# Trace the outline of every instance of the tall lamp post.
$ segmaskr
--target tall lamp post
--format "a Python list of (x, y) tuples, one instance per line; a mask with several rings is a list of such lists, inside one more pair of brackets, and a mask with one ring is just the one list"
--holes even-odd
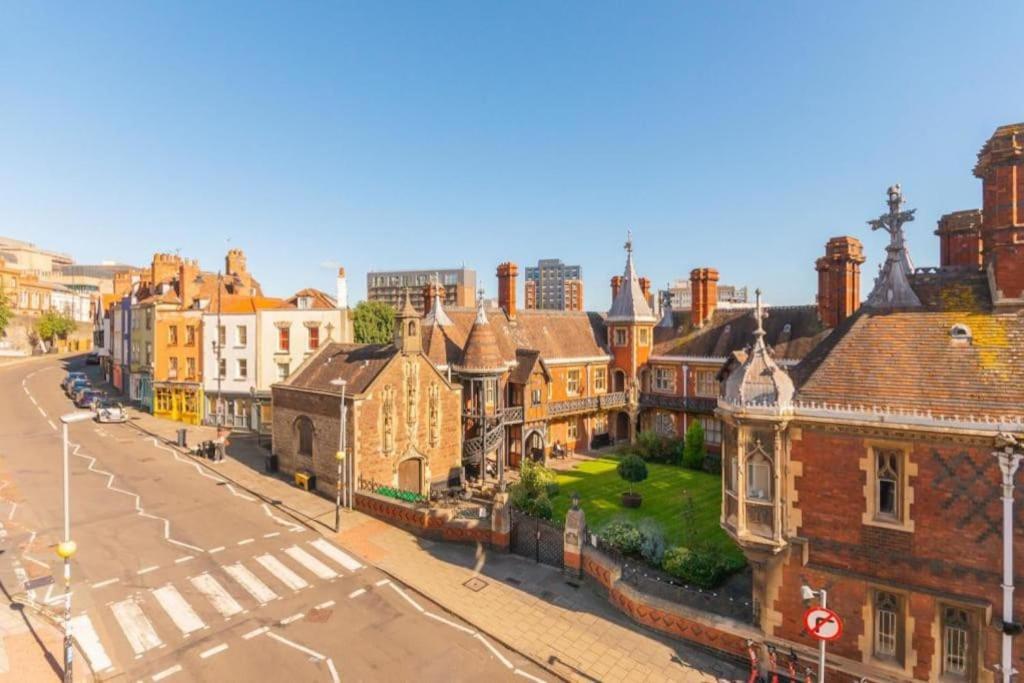
[(997, 451), (992, 452), (998, 461), (1002, 477), (1003, 536), (1002, 621), (1001, 681), (1009, 683), (1016, 672), (1012, 664), (1012, 652), (1013, 636), (1021, 634), (1022, 626), (1014, 621), (1013, 610), (1014, 577), (1013, 538), (1013, 515), (1015, 476), (1024, 454), (1017, 450), (1018, 442), (1014, 436), (1001, 432), (996, 438)]
[(94, 413), (82, 411), (61, 416), (63, 443), (63, 521), (64, 527), (63, 540), (58, 544), (57, 553), (63, 561), (64, 592), (64, 683), (72, 683), (72, 669), (73, 643), (71, 629), (71, 570), (70, 561), (77, 548), (75, 542), (71, 540), (70, 533), (69, 461), (69, 424), (93, 419)]
[(339, 378), (331, 381), (331, 385), (340, 386), (341, 392), (339, 414), (339, 439), (338, 450), (336, 454), (337, 467), (336, 488), (336, 503), (334, 531), (340, 532), (340, 512), (342, 500), (342, 489), (343, 469), (346, 457), (346, 431), (347, 425), (346, 416), (346, 390), (347, 380)]
[[(825, 588), (814, 590), (804, 583), (801, 587), (801, 597), (805, 605), (808, 607), (816, 596), (819, 600), (820, 607), (824, 609), (827, 608), (827, 592)], [(823, 639), (819, 639), (818, 672), (818, 683), (825, 683), (826, 659), (826, 641)]]

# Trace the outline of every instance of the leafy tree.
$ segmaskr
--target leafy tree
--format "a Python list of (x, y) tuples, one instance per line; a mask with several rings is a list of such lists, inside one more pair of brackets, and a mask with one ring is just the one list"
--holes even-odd
[(522, 462), (519, 480), (510, 486), (510, 500), (513, 506), (529, 515), (545, 519), (551, 519), (554, 510), (549, 496), (557, 493), (557, 486), (551, 487), (555, 480), (554, 473), (531, 459), (527, 459)]
[(13, 311), (10, 303), (1, 283), (0, 286), (0, 336), (3, 335), (13, 316)]
[(699, 420), (694, 419), (687, 430), (685, 440), (683, 451), (683, 463), (687, 468), (698, 470), (702, 468), (706, 454), (705, 447), (705, 436), (703, 428)]
[(355, 307), (353, 315), (354, 337), (357, 343), (372, 344), (370, 343), (382, 344), (390, 342), (393, 338), (395, 312), (393, 308), (386, 303), (378, 302), (362, 301)]
[(52, 310), (43, 314), (36, 324), (36, 332), (39, 338), (43, 340), (48, 341), (52, 344), (57, 338), (66, 338), (75, 328), (75, 322), (68, 315)]
[(646, 464), (643, 459), (633, 453), (622, 458), (617, 466), (617, 472), (621, 478), (629, 484), (629, 493), (633, 494), (633, 484), (643, 481), (648, 477), (648, 472)]

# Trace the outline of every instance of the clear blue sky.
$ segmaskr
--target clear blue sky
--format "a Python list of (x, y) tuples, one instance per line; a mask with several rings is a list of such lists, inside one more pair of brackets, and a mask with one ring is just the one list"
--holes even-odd
[(872, 259), (865, 266), (865, 295), (886, 241), (863, 223), (883, 211), (885, 187), (899, 180), (919, 219), (908, 228), (912, 253), (919, 266), (938, 262), (934, 222), (943, 212), (980, 206), (980, 183), (970, 174), (978, 149), (997, 125), (1024, 119), (1024, 82), (1019, 65), (1024, 3), (914, 2), (708, 2), (665, 3), (136, 3), (7, 4), (0, 34), (0, 233), (71, 252), (83, 263), (111, 259), (142, 265), (154, 250), (180, 251), (216, 269), (230, 237), (270, 294), (286, 294), (305, 286), (332, 287), (335, 262), (348, 268), (353, 302), (363, 296), (368, 268), (473, 266), (492, 295), (496, 263), (555, 257), (584, 266), (588, 309), (607, 307), (609, 276), (621, 271), (626, 227), (634, 229), (637, 265), (660, 286), (698, 266), (716, 266), (725, 282), (761, 286), (772, 303), (810, 303), (816, 286), (813, 264), (828, 237), (846, 233), (862, 238)]

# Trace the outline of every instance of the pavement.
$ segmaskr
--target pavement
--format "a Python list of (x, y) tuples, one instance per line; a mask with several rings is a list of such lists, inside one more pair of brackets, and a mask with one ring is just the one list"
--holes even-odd
[[(340, 543), (339, 537), (321, 535), (320, 511), (306, 505), (314, 496), (295, 501), (295, 512), (233, 479), (236, 472), (289, 490), (287, 483), (260, 475), (241, 461), (230, 460), (215, 466), (192, 458), (137, 428), (149, 427), (169, 437), (179, 425), (145, 417), (130, 425), (102, 425), (89, 421), (70, 425), (70, 534), (79, 547), (71, 563), (72, 624), (78, 647), (74, 658), (76, 680), (223, 681), (246, 680), (328, 681), (353, 680), (554, 680), (548, 671), (527, 657), (497, 641)], [(74, 410), (57, 385), (66, 369), (62, 360), (51, 357), (0, 366), (0, 395), (5, 397), (0, 426), (0, 588), (5, 592), (0, 607), (0, 681), (53, 681), (62, 677), (60, 634), (51, 619), (63, 610), (62, 566), (53, 549), (62, 535), (62, 464), (59, 416)]]

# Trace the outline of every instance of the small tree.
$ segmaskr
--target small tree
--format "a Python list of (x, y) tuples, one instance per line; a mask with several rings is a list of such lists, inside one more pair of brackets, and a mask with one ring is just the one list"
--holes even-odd
[(58, 338), (66, 338), (75, 328), (75, 324), (71, 317), (57, 311), (50, 310), (43, 314), (36, 324), (36, 331), (39, 338), (52, 344)]
[(357, 343), (372, 344), (384, 344), (390, 342), (393, 338), (395, 311), (390, 305), (380, 302), (361, 301), (355, 308), (353, 314), (354, 338)]
[(700, 421), (695, 419), (691, 423), (686, 433), (683, 454), (683, 464), (688, 468), (697, 470), (701, 469), (706, 455), (705, 446), (705, 437), (703, 428)]
[(2, 337), (13, 316), (13, 311), (10, 302), (2, 285), (0, 282), (0, 337)]
[(643, 459), (633, 453), (622, 458), (617, 466), (617, 472), (621, 478), (627, 482), (629, 487), (629, 493), (633, 495), (633, 484), (644, 481), (648, 476), (648, 472), (646, 464)]
[[(519, 480), (510, 486), (510, 501), (513, 506), (529, 515), (546, 519), (550, 519), (553, 512), (550, 496), (555, 477), (551, 471), (531, 459), (527, 459), (522, 462)], [(553, 489), (557, 494), (557, 486)]]

